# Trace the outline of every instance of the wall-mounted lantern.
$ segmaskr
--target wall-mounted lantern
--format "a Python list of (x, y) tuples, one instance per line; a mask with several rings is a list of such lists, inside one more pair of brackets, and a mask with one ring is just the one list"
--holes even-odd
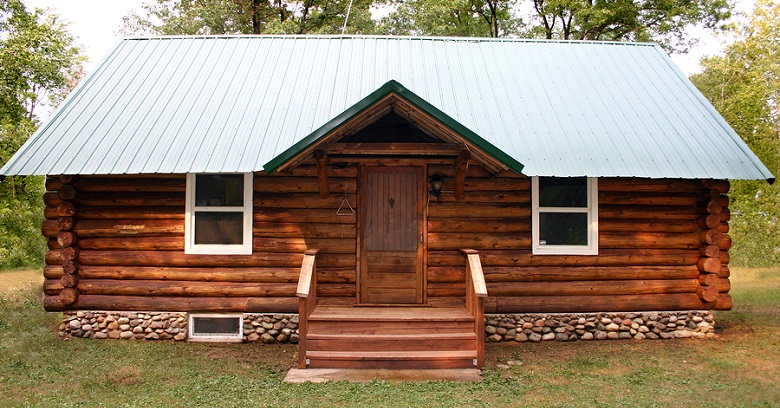
[(443, 183), (444, 179), (438, 174), (434, 174), (430, 179), (430, 183), (431, 187), (430, 191), (433, 196), (436, 197), (437, 201), (440, 201)]

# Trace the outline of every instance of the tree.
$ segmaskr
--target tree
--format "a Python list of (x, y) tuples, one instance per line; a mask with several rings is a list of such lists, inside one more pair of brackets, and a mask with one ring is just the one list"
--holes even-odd
[[(780, 171), (780, 113), (778, 105), (780, 98), (780, 4), (767, 0), (758, 0), (750, 20), (738, 26), (738, 40), (726, 48), (723, 55), (709, 57), (702, 60), (703, 73), (691, 76), (691, 80), (710, 101), (733, 128), (776, 176)], [(733, 262), (738, 265), (763, 266), (777, 265), (780, 261), (780, 240), (777, 233), (780, 222), (780, 186), (757, 181), (733, 181), (730, 195), (735, 212), (731, 222), (735, 245)]]
[[(37, 123), (36, 109), (45, 104), (57, 105), (81, 78), (84, 58), (79, 55), (80, 51), (63, 23), (56, 16), (37, 9), (29, 13), (21, 0), (0, 0), (0, 166), (5, 164), (33, 132)], [(8, 177), (0, 183), (0, 267), (6, 268), (42, 264), (45, 241), (41, 235), (43, 181), (41, 177)]]
[(573, 40), (656, 41), (669, 50), (683, 51), (690, 43), (685, 33), (686, 28), (697, 25), (712, 29), (730, 16), (731, 7), (726, 0), (554, 0), (410, 0), (387, 3), (397, 10), (381, 21), (380, 30), (389, 34), (488, 36), (497, 37), (511, 36)]
[[(319, 33), (340, 33), (345, 21), (350, 0), (311, 0), (293, 1), (275, 0), (271, 1), (251, 0), (156, 0), (143, 5), (144, 10), (141, 14), (133, 12), (124, 17), (123, 34), (185, 35), (248, 34), (296, 34)], [(374, 25), (370, 15), (369, 7), (373, 4), (368, 0), (353, 0), (346, 32), (353, 33), (371, 33)]]

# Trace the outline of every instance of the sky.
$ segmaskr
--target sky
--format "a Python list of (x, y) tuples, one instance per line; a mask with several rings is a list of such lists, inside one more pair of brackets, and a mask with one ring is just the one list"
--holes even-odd
[[(89, 60), (85, 67), (87, 72), (91, 72), (96, 64), (103, 59), (122, 37), (117, 33), (122, 24), (122, 17), (132, 10), (140, 10), (142, 4), (148, 0), (42, 0), (26, 0), (25, 4), (29, 7), (48, 8), (70, 23), (69, 30), (77, 39), (77, 43), (82, 45)], [(702, 30), (693, 29), (690, 33), (699, 39), (699, 45), (686, 54), (671, 55), (674, 61), (687, 76), (700, 71), (699, 61), (702, 56), (717, 54), (723, 47), (724, 39), (716, 37)], [(746, 13), (752, 8), (753, 0), (736, 0), (736, 9)]]

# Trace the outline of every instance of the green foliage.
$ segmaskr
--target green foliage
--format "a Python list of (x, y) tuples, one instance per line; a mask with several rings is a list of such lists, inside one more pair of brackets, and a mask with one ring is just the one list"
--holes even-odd
[(521, 17), (513, 15), (512, 10), (517, 6), (517, 0), (411, 0), (393, 4), (397, 10), (381, 20), (378, 31), (385, 34), (398, 35), (459, 36), (484, 37), (503, 37), (517, 32), (522, 23)]
[[(182, 35), (205, 34), (295, 34), (320, 33), (340, 33), (344, 23), (350, 0), (334, 0), (276, 1), (272, 2), (256, 0), (156, 0), (143, 4), (143, 13), (132, 12), (124, 17), (123, 33), (128, 34)], [(347, 32), (351, 34), (367, 34), (372, 32), (374, 24), (370, 17), (369, 7), (373, 4), (368, 0), (354, 0), (350, 12)]]
[[(47, 15), (42, 10), (27, 11), (22, 0), (0, 0), (0, 166), (4, 165), (34, 131), (37, 120), (35, 113), (37, 107), (47, 104), (57, 105), (78, 82), (82, 74), (82, 64), (85, 58), (79, 55), (79, 49), (63, 23), (54, 15)], [(42, 265), (46, 241), (40, 235), (40, 227), (43, 216), (42, 196), (43, 192), (43, 181), (41, 177), (10, 177), (0, 182), (0, 268)]]
[[(780, 169), (780, 112), (776, 109), (780, 97), (780, 4), (766, 0), (759, 0), (749, 21), (740, 26), (740, 38), (726, 49), (724, 55), (705, 58), (702, 62), (704, 72), (691, 77), (692, 81), (711, 102), (733, 128), (776, 176)], [(780, 264), (780, 237), (778, 225), (780, 221), (780, 185), (769, 185), (762, 181), (733, 181), (730, 194), (732, 211), (731, 229), (735, 244), (731, 251), (733, 264), (744, 266), (768, 266)]]

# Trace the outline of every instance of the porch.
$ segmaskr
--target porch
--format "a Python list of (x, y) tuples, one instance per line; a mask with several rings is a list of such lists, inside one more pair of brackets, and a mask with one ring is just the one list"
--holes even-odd
[(477, 251), (465, 249), (466, 281), (465, 307), (433, 307), (423, 304), (375, 304), (339, 305), (317, 300), (316, 277), (316, 262), (317, 250), (309, 250), (304, 254), (298, 285), (297, 295), (299, 299), (299, 368), (480, 368), (484, 363), (484, 311), (483, 298), (487, 296), (481, 265)]

